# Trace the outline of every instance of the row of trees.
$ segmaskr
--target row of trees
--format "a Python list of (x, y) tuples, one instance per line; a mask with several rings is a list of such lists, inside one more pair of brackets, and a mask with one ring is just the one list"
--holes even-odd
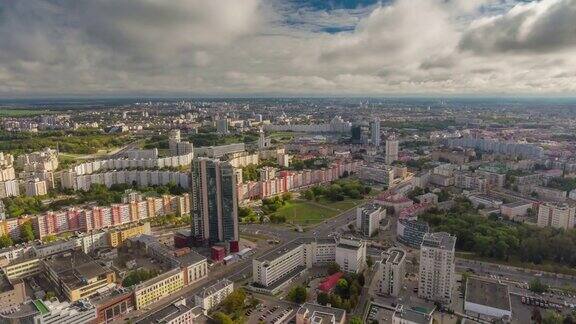
[(76, 154), (92, 154), (97, 152), (102, 149), (107, 149), (122, 146), (132, 138), (127, 135), (116, 135), (105, 134), (104, 132), (95, 130), (75, 130), (73, 131), (49, 131), (37, 133), (12, 133), (4, 132), (0, 133), (0, 151), (18, 154), (40, 150), (46, 147), (52, 147), (58, 142), (59, 151)]
[(333, 182), (330, 186), (314, 186), (311, 188), (302, 192), (303, 197), (308, 200), (313, 200), (317, 201), (323, 197), (331, 201), (342, 201), (347, 197), (353, 199), (360, 199), (371, 192), (371, 187), (365, 186), (360, 182), (356, 180), (338, 180)]
[(549, 228), (541, 228), (524, 224), (513, 223), (492, 217), (482, 217), (474, 209), (468, 201), (459, 200), (453, 209), (447, 212), (432, 210), (419, 217), (431, 225), (434, 231), (445, 231), (455, 235), (457, 239), (456, 247), (460, 250), (473, 252), (481, 256), (504, 260), (515, 258), (522, 261), (540, 264), (547, 262), (553, 262), (566, 266), (572, 267), (576, 266), (576, 229), (564, 230)]

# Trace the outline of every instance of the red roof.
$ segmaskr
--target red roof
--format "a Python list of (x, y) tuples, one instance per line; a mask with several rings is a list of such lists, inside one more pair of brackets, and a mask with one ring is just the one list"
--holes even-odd
[(337, 283), (343, 275), (343, 273), (342, 272), (338, 272), (334, 274), (329, 276), (320, 284), (318, 288), (323, 291), (325, 292), (329, 292)]

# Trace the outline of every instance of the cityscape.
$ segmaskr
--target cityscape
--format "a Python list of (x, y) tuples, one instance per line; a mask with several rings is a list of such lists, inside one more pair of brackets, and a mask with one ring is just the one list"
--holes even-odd
[(567, 324), (576, 323), (576, 0), (260, 0), (0, 1), (0, 324), (379, 324)]

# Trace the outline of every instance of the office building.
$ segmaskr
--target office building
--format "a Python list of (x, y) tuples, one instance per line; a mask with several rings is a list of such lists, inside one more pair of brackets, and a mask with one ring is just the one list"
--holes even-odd
[(442, 232), (430, 233), (425, 234), (421, 245), (420, 254), (419, 278), (418, 293), (419, 297), (433, 301), (448, 304), (451, 302), (455, 278), (455, 249), (456, 237), (450, 234)]
[(386, 140), (386, 148), (385, 163), (390, 164), (398, 159), (399, 143), (395, 136), (393, 135)]
[(376, 183), (381, 184), (388, 185), (392, 183), (395, 179), (394, 175), (395, 173), (393, 168), (387, 165), (380, 164), (376, 163), (372, 163), (368, 165), (363, 165), (358, 168), (358, 178), (362, 180)]
[(571, 206), (567, 204), (562, 204), (544, 203), (539, 206), (538, 212), (538, 216), (537, 225), (540, 227), (550, 227), (568, 230), (574, 228), (575, 223), (576, 207)]
[(373, 119), (374, 120), (370, 123), (371, 141), (372, 145), (376, 147), (379, 147), (381, 143), (380, 124), (380, 119), (377, 117)]
[(405, 271), (406, 253), (403, 249), (392, 247), (382, 254), (382, 260), (379, 266), (379, 292), (382, 294), (398, 297), (403, 285), (403, 280), (405, 276)]
[(206, 158), (198, 158), (193, 161), (192, 168), (192, 230), (197, 241), (199, 242), (212, 244), (218, 242), (238, 241), (238, 214), (236, 180), (234, 169), (228, 162), (222, 162), (218, 160)]
[(386, 215), (386, 209), (377, 204), (367, 204), (357, 208), (356, 213), (356, 230), (366, 237), (370, 237), (376, 233), (379, 227), (380, 222)]

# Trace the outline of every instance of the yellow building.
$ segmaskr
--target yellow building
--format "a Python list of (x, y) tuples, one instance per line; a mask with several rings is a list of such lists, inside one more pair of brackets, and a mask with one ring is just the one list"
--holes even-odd
[(51, 256), (42, 261), (46, 275), (53, 285), (72, 302), (85, 298), (89, 298), (95, 294), (101, 289), (115, 285), (116, 278), (114, 272), (108, 268), (101, 265), (86, 254), (80, 251), (73, 251)]
[(126, 240), (133, 237), (143, 234), (150, 234), (151, 230), (150, 229), (150, 223), (146, 221), (146, 223), (139, 225), (121, 229), (114, 229), (108, 232), (109, 238), (109, 245), (112, 247), (116, 247), (122, 244)]
[(172, 270), (142, 283), (134, 288), (135, 304), (136, 309), (141, 309), (178, 291), (185, 286), (185, 280), (183, 271), (179, 268), (176, 268)]
[(2, 269), (8, 279), (12, 280), (15, 279), (22, 278), (34, 275), (40, 272), (41, 268), (40, 259), (38, 258), (26, 258), (28, 259), (15, 260), (10, 264), (2, 267)]

